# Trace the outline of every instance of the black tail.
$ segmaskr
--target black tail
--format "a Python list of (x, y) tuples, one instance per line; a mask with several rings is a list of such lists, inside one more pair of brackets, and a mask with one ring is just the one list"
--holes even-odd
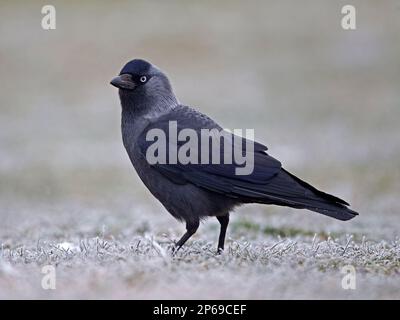
[(280, 172), (271, 181), (267, 186), (267, 190), (268, 197), (261, 202), (302, 209), (306, 209), (320, 213), (343, 221), (349, 220), (355, 217), (358, 213), (348, 208), (348, 203), (341, 199), (332, 195), (320, 191), (309, 184), (293, 175), (282, 168)]

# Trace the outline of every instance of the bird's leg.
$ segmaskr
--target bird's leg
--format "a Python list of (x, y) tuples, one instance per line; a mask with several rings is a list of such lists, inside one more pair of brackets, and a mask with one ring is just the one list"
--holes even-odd
[(219, 240), (218, 244), (217, 253), (221, 253), (224, 249), (224, 245), (226, 233), (229, 222), (229, 213), (223, 216), (217, 216), (217, 218), (221, 226), (220, 231)]
[(199, 226), (199, 220), (195, 220), (197, 221), (187, 221), (186, 224), (186, 232), (180, 239), (177, 243), (176, 243), (174, 252), (177, 252), (185, 243), (197, 230)]

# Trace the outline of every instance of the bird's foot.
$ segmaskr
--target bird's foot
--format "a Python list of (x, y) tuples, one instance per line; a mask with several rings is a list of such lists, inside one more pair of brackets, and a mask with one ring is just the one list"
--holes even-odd
[(183, 246), (179, 246), (175, 244), (172, 248), (171, 251), (173, 258), (181, 248)]

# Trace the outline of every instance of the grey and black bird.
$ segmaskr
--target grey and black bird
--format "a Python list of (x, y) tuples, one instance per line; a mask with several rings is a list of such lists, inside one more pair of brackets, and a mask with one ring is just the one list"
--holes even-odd
[[(348, 208), (349, 204), (342, 199), (319, 190), (285, 170), (279, 161), (267, 154), (267, 147), (255, 141), (253, 150), (254, 168), (250, 175), (235, 175), (237, 163), (225, 164), (171, 163), (150, 163), (145, 156), (150, 143), (146, 137), (150, 129), (160, 129), (168, 134), (170, 121), (176, 122), (178, 131), (188, 128), (200, 133), (201, 129), (223, 129), (209, 117), (190, 107), (180, 104), (174, 93), (168, 78), (160, 69), (145, 60), (135, 59), (125, 65), (118, 76), (111, 80), (111, 84), (118, 88), (122, 109), (121, 129), (124, 146), (138, 175), (148, 189), (175, 218), (186, 223), (186, 232), (176, 244), (178, 249), (197, 231), (200, 221), (206, 217), (215, 216), (221, 225), (217, 251), (223, 250), (230, 212), (234, 207), (248, 203), (257, 203), (291, 207), (291, 208), (306, 209), (344, 221), (354, 218), (358, 213)], [(244, 148), (245, 143), (233, 144), (224, 143), (220, 145), (220, 154), (227, 152), (227, 148)], [(168, 146), (176, 142), (178, 148), (183, 142), (168, 141)]]

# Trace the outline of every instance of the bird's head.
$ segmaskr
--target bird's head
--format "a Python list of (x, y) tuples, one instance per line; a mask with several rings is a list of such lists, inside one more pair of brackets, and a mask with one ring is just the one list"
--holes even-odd
[(120, 89), (120, 95), (122, 106), (127, 105), (134, 108), (143, 108), (145, 104), (148, 108), (152, 106), (163, 107), (159, 104), (176, 104), (177, 102), (170, 83), (166, 75), (159, 69), (157, 67), (146, 61), (141, 59), (134, 59), (126, 64), (119, 73), (119, 75), (111, 80), (110, 84)]

